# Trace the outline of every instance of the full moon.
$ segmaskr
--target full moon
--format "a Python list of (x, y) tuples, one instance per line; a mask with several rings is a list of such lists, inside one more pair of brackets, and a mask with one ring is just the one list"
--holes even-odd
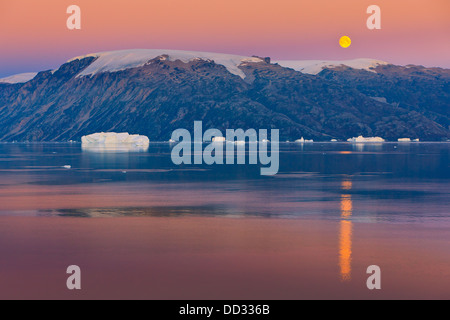
[(350, 46), (351, 44), (351, 39), (347, 36), (342, 36), (339, 41), (340, 46), (344, 48), (346, 48)]

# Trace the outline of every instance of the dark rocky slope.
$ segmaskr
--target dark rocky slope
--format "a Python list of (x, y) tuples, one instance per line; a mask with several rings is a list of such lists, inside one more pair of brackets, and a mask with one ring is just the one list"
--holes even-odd
[(376, 73), (348, 68), (326, 69), (316, 76), (305, 74), (267, 62), (248, 63), (240, 67), (248, 77), (244, 79), (231, 73), (223, 66), (207, 60), (197, 60), (186, 63), (156, 57), (144, 66), (116, 72), (105, 72), (91, 76), (76, 77), (78, 73), (92, 63), (96, 58), (90, 57), (63, 64), (56, 72), (47, 71), (39, 73), (33, 80), (23, 84), (0, 84), (0, 141), (56, 141), (79, 140), (82, 135), (103, 131), (127, 132), (146, 135), (152, 140), (168, 140), (173, 130), (180, 128), (192, 129), (194, 120), (203, 120), (204, 130), (212, 127), (224, 130), (228, 128), (280, 129), (281, 140), (293, 140), (302, 137), (315, 140), (344, 139), (358, 135), (383, 137), (392, 140), (402, 137), (419, 138), (423, 140), (441, 140), (450, 138), (449, 117), (449, 71), (441, 69), (437, 71), (418, 67), (411, 68), (392, 66), (379, 66)]

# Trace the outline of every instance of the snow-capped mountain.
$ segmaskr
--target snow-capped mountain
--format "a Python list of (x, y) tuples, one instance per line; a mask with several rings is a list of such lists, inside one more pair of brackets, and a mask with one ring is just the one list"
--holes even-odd
[(81, 60), (93, 56), (96, 60), (76, 76), (92, 76), (99, 73), (106, 72), (115, 72), (133, 68), (142, 67), (150, 61), (158, 57), (163, 60), (175, 61), (179, 60), (185, 63), (196, 60), (213, 61), (218, 65), (222, 65), (231, 73), (239, 76), (245, 79), (245, 75), (239, 67), (243, 64), (254, 62), (262, 62), (262, 58), (240, 56), (236, 55), (215, 53), (190, 51), (155, 49), (136, 49), (132, 50), (125, 50), (95, 53), (77, 57), (69, 60), (69, 63), (75, 60)]
[(285, 67), (290, 68), (303, 73), (312, 74), (316, 75), (325, 69), (331, 69), (338, 68), (343, 66), (355, 69), (361, 70), (365, 70), (371, 72), (376, 72), (375, 68), (382, 65), (387, 65), (390, 63), (379, 60), (371, 59), (362, 58), (358, 59), (337, 61), (309, 60), (278, 60), (273, 62)]
[[(214, 61), (217, 64), (222, 65), (231, 73), (239, 76), (245, 79), (245, 75), (239, 67), (247, 63), (255, 63), (262, 62), (264, 59), (257, 57), (249, 57), (236, 55), (204, 52), (175, 50), (155, 49), (134, 49), (132, 50), (124, 50), (95, 53), (75, 57), (67, 61), (69, 63), (75, 60), (81, 60), (90, 57), (96, 58), (94, 62), (84, 70), (80, 72), (77, 76), (92, 76), (99, 73), (106, 72), (113, 72), (122, 71), (127, 69), (141, 67), (155, 58), (166, 59), (173, 61), (179, 60), (185, 63), (196, 60)], [(303, 73), (312, 74), (316, 75), (325, 69), (331, 69), (344, 66), (356, 69), (373, 72), (376, 67), (382, 65), (387, 65), (390, 63), (379, 60), (362, 58), (358, 59), (337, 61), (309, 60), (276, 60), (272, 62), (284, 67), (290, 68)], [(31, 72), (13, 75), (0, 79), (0, 83), (8, 83), (12, 84), (28, 82), (36, 76), (38, 72)]]
[(31, 72), (29, 73), (23, 73), (10, 76), (3, 78), (0, 79), (0, 83), (6, 83), (11, 84), (24, 83), (29, 81), (33, 79), (37, 74), (36, 72)]
[(357, 136), (379, 136), (389, 140), (407, 137), (425, 140), (445, 140), (450, 138), (450, 70), (417, 66), (402, 67), (371, 59), (359, 59), (348, 61), (279, 61), (271, 63), (270, 58), (250, 57), (224, 54), (170, 50), (145, 50), (115, 51), (91, 54), (71, 59), (58, 68), (33, 74), (10, 77), (0, 83), (0, 141), (57, 141), (80, 140), (82, 136), (97, 132), (131, 132), (149, 137), (151, 141), (169, 139), (173, 130), (180, 128), (192, 129), (194, 120), (203, 120), (204, 126), (224, 130), (228, 128), (279, 128), (281, 139), (293, 141), (302, 137), (315, 140), (346, 139)]

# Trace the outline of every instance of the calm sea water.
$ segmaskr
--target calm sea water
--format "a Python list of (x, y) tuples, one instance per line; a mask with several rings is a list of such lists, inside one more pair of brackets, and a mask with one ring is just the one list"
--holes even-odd
[[(141, 299), (236, 299), (369, 298), (450, 298), (450, 168), (450, 143), (390, 143), (361, 145), (346, 143), (281, 143), (280, 172), (274, 176), (260, 176), (260, 165), (174, 165), (170, 159), (171, 144), (153, 142), (147, 152), (119, 152), (83, 150), (78, 143), (0, 144), (0, 299), (44, 298)], [(82, 291), (74, 292), (66, 289), (66, 267), (74, 263), (82, 268)], [(374, 264), (380, 266), (382, 273), (382, 290), (372, 291), (366, 288), (367, 267)]]
[(393, 143), (371, 144), (329, 143), (281, 143), (279, 174), (273, 176), (260, 176), (260, 165), (174, 165), (170, 159), (171, 146), (167, 143), (153, 143), (146, 152), (85, 151), (76, 143), (24, 143), (20, 144), (0, 144), (0, 213), (5, 215), (68, 216), (92, 217), (103, 216), (174, 216), (196, 215), (205, 216), (253, 216), (277, 218), (340, 219), (344, 216), (350, 220), (368, 222), (411, 222), (450, 223), (450, 143)]

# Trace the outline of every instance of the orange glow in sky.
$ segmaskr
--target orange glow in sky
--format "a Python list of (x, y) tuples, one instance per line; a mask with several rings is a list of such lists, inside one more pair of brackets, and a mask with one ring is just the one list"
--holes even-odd
[[(40, 0), (0, 0), (0, 76), (21, 72), (42, 70), (56, 67), (72, 57), (92, 52), (132, 48), (159, 48), (193, 50), (251, 55), (270, 56), (275, 59), (348, 59), (364, 57), (379, 59), (399, 64), (417, 64), (450, 67), (450, 40), (450, 1), (446, 0), (339, 0), (213, 0), (175, 0), (159, 1), (137, 0)], [(80, 6), (82, 13), (82, 29), (69, 31), (66, 27), (67, 7), (72, 4)], [(382, 30), (368, 30), (366, 26), (367, 15), (366, 10), (371, 3), (381, 7)], [(352, 45), (345, 50), (339, 46), (338, 40), (343, 35), (348, 35), (352, 40)]]

